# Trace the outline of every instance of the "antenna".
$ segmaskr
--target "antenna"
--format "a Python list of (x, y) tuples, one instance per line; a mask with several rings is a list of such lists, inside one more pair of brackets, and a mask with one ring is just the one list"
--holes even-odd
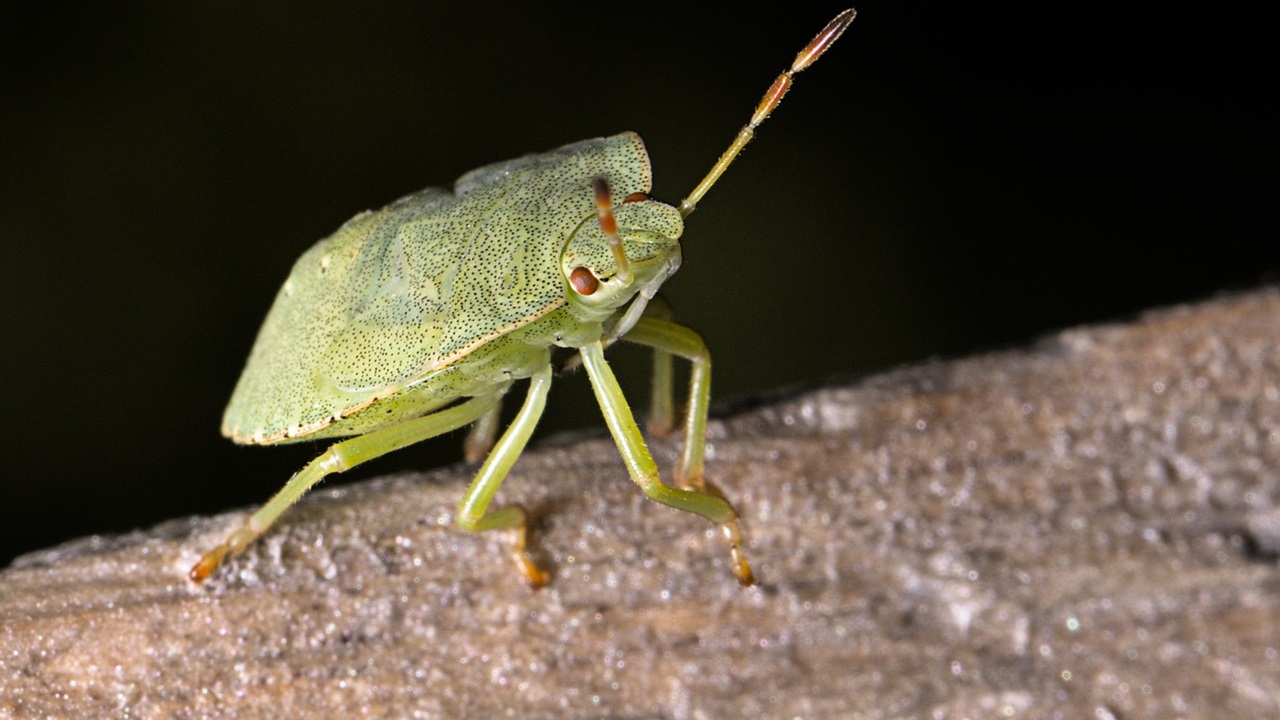
[(687, 217), (695, 210), (697, 204), (732, 163), (743, 148), (753, 139), (755, 130), (779, 104), (791, 85), (794, 75), (809, 67), (836, 41), (854, 19), (856, 11), (851, 8), (840, 13), (825, 26), (796, 57), (789, 69), (780, 74), (762, 98), (750, 120), (739, 132), (734, 141), (718, 160), (711, 170), (695, 188), (680, 204), (679, 211), (682, 217)]

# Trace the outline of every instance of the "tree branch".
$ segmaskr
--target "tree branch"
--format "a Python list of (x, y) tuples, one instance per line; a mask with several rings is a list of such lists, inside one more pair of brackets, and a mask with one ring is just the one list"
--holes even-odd
[[(0, 715), (88, 717), (494, 717), (1053, 717), (1280, 717), (1280, 292), (1267, 290), (1149, 314), (1129, 324), (1069, 330), (1024, 350), (907, 368), (859, 381), (788, 393), (734, 409), (709, 426), (709, 475), (738, 506), (761, 587), (741, 591), (729, 573), (727, 554), (708, 522), (643, 500), (604, 433), (543, 443), (523, 456), (501, 494), (534, 513), (533, 553), (555, 575), (549, 588), (532, 594), (511, 570), (501, 537), (463, 535), (449, 525), (470, 470), (458, 467), (314, 492), (219, 577), (199, 589), (184, 578), (192, 563), (243, 518), (243, 513), (179, 520), (125, 536), (89, 538), (21, 558), (0, 577)], [(654, 441), (654, 454), (669, 468), (678, 442)]]

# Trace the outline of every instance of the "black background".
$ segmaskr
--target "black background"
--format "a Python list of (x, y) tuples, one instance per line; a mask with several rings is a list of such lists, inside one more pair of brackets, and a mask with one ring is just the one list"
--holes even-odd
[[(46, 4), (37, 16), (0, 10), (0, 138), (0, 294), (3, 464), (0, 468), (0, 560), (71, 537), (143, 527), (170, 517), (262, 502), (321, 447), (239, 448), (218, 436), (218, 420), (264, 313), (295, 257), (354, 213), (492, 161), (632, 128), (644, 135), (654, 161), (657, 196), (675, 203), (702, 176), (776, 74), (841, 6), (822, 2), (788, 2), (763, 13), (710, 3), (493, 6), (487, 3), (137, 3), (124, 6)], [(1142, 309), (1273, 282), (1280, 267), (1276, 236), (1275, 52), (1262, 17), (1231, 11), (1181, 13), (1166, 6), (865, 2), (852, 28), (829, 55), (801, 77), (781, 109), (687, 225), (684, 267), (666, 288), (680, 319), (704, 332), (716, 359), (715, 396), (721, 400), (821, 378), (1020, 344), (1062, 326), (1124, 318)], [(546, 417), (548, 430), (600, 425), (584, 377), (558, 382)], [(455, 461), (457, 437), (403, 451), (351, 473), (362, 476)], [(643, 398), (645, 357), (619, 348), (615, 365), (634, 398)]]

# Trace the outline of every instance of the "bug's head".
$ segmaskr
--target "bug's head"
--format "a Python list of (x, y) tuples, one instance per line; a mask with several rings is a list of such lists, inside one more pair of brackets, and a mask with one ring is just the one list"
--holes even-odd
[(571, 303), (586, 308), (611, 311), (623, 305), (643, 288), (659, 285), (679, 267), (681, 258), (678, 240), (683, 228), (682, 216), (675, 208), (642, 195), (629, 196), (615, 206), (607, 182), (601, 177), (594, 182), (598, 213), (584, 220), (564, 245), (560, 262), (566, 285), (566, 296)]

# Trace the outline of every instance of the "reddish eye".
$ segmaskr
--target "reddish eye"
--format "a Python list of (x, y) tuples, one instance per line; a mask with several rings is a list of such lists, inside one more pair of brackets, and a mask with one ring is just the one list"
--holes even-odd
[(588, 296), (594, 294), (598, 289), (599, 285), (599, 281), (593, 273), (585, 267), (580, 266), (571, 271), (569, 278), (570, 284), (577, 293), (584, 296)]
[(641, 192), (636, 192), (628, 195), (624, 200), (624, 204), (627, 203), (642, 202), (651, 198), (648, 194)]

